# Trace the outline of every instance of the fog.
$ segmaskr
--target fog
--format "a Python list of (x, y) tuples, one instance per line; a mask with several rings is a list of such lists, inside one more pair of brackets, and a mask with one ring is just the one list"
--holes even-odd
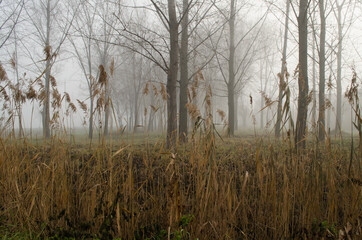
[[(1, 0), (0, 5), (0, 55), (2, 70), (6, 76), (1, 79), (3, 110), (0, 126), (5, 130), (13, 127), (18, 130), (21, 124), (26, 135), (39, 129), (39, 135), (47, 134), (43, 130), (47, 120), (44, 107), (48, 101), (50, 135), (61, 129), (80, 129), (90, 136), (91, 130), (103, 132), (167, 132), (170, 125), (170, 113), (176, 112), (176, 129), (180, 132), (180, 122), (185, 122), (180, 100), (182, 94), (186, 113), (186, 128), (191, 131), (197, 118), (210, 119), (220, 131), (226, 134), (231, 129), (232, 135), (253, 131), (274, 135), (277, 116), (279, 87), (286, 13), (286, 1), (261, 1), (235, 0), (234, 10), (230, 5), (234, 1), (214, 0), (193, 0), (185, 1), (177, 0), (175, 6), (177, 29), (176, 41), (177, 47), (172, 46), (172, 32), (169, 1), (91, 0)], [(350, 85), (355, 71), (359, 85), (362, 71), (361, 1), (325, 0), (326, 31), (325, 44), (325, 106), (319, 106), (321, 21), (318, 1), (309, 1), (308, 6), (308, 75), (309, 91), (307, 123), (308, 133), (318, 135), (320, 109), (324, 108), (325, 116), (323, 131), (338, 134), (342, 131), (348, 133), (352, 132), (355, 115), (345, 94)], [(297, 121), (299, 61), (298, 27), (299, 1), (291, 1), (286, 53), (286, 74), (282, 74), (286, 86), (282, 103), (282, 133), (294, 128)], [(337, 83), (339, 67), (341, 71), (341, 123), (338, 122)], [(172, 71), (176, 77), (176, 96), (170, 89)], [(16, 89), (23, 91), (24, 100), (19, 102), (16, 98)], [(31, 87), (37, 92), (37, 98), (31, 98), (28, 93)], [(338, 66), (338, 52), (341, 48), (341, 67)], [(49, 97), (45, 97), (47, 80), (49, 84)], [(338, 30), (338, 15), (342, 28), (340, 37)], [(172, 105), (173, 96), (177, 105)], [(340, 16), (337, 5), (341, 5)], [(7, 100), (4, 90), (11, 99)], [(172, 64), (172, 59), (176, 59), (176, 64)]]

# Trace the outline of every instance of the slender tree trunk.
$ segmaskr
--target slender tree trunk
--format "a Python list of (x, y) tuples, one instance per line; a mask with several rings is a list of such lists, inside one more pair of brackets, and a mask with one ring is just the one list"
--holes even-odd
[(47, 58), (46, 63), (45, 84), (45, 95), (43, 111), (43, 135), (46, 139), (50, 138), (50, 89), (51, 65), (51, 57), (50, 36), (50, 29), (51, 31), (50, 20), (51, 8), (50, 4), (51, 0), (48, 0), (47, 3), (47, 9), (46, 7), (47, 15), (46, 37), (45, 44), (45, 46)]
[[(109, 132), (109, 127), (110, 107), (111, 101), (110, 84), (113, 77), (113, 75), (110, 70), (108, 62), (109, 59), (108, 52), (109, 47), (107, 41), (107, 37), (109, 34), (107, 31), (106, 27), (106, 23), (102, 23), (104, 24), (103, 29), (104, 33), (104, 41), (102, 57), (102, 63), (104, 67), (104, 69), (107, 75), (105, 86), (105, 104), (104, 131), (104, 136), (108, 138)], [(107, 73), (110, 72), (110, 74)]]
[(242, 128), (246, 128), (246, 117), (249, 115), (246, 113), (247, 109), (244, 103), (244, 100), (242, 94), (241, 95), (241, 105), (242, 121)]
[(319, 0), (320, 18), (321, 22), (320, 37), (320, 41), (319, 62), (319, 109), (318, 128), (319, 130), (318, 137), (319, 141), (324, 141), (325, 139), (325, 133), (327, 129), (325, 127), (325, 50), (326, 28), (326, 23), (324, 7), (324, 0)]
[(313, 97), (312, 116), (312, 120), (313, 128), (316, 129), (316, 113), (317, 109), (316, 90), (316, 60), (315, 62), (316, 56), (315, 52), (316, 50), (315, 43), (313, 40), (313, 45), (312, 49), (313, 53), (312, 52), (313, 56), (312, 74), (313, 88)]
[(231, 0), (230, 7), (230, 17), (229, 24), (230, 36), (229, 57), (229, 71), (228, 92), (228, 110), (229, 132), (229, 136), (234, 136), (234, 131), (235, 125), (234, 120), (235, 108), (234, 104), (235, 100), (234, 101), (235, 95), (234, 97), (235, 91), (235, 73), (234, 69), (235, 61), (235, 17), (236, 13), (235, 8), (235, 0)]
[(170, 39), (170, 60), (169, 67), (167, 75), (167, 110), (167, 147), (171, 148), (176, 146), (177, 126), (177, 99), (176, 88), (178, 68), (178, 23), (176, 13), (176, 7), (175, 0), (168, 0), (169, 25)]
[(239, 94), (236, 93), (235, 96), (235, 106), (234, 104), (235, 108), (235, 113), (234, 124), (235, 126), (234, 130), (237, 131), (238, 129), (238, 109), (239, 111), (238, 106), (238, 104)]
[[(134, 103), (134, 132), (137, 132), (139, 123), (139, 114), (138, 103), (139, 105), (138, 100), (138, 95), (136, 90), (135, 88)], [(136, 81), (136, 79), (133, 80)]]
[(92, 139), (93, 139), (93, 120), (94, 116), (93, 112), (94, 104), (94, 98), (93, 93), (94, 92), (90, 91), (90, 107), (89, 124), (89, 138)]
[[(331, 107), (329, 107), (328, 110), (328, 115), (327, 119), (326, 130), (325, 128), (327, 135), (331, 127)], [(328, 92), (328, 100), (331, 101), (331, 89), (329, 89)]]
[(342, 43), (343, 39), (342, 24), (342, 5), (337, 5), (338, 15), (338, 20), (337, 18), (338, 24), (338, 42), (337, 63), (337, 108), (336, 123), (335, 130), (336, 132), (341, 130), (342, 122), (341, 114), (342, 110), (342, 88), (341, 84), (342, 70)]
[(285, 22), (284, 37), (283, 48), (282, 65), (280, 75), (279, 90), (278, 101), (277, 116), (277, 120), (275, 128), (275, 135), (278, 139), (280, 136), (282, 112), (282, 101), (284, 89), (284, 79), (286, 67), (286, 60), (287, 48), (289, 25), (289, 20), (290, 4), (290, 0), (286, 0), (286, 15)]
[(180, 94), (179, 117), (179, 137), (181, 142), (187, 142), (188, 126), (188, 115), (186, 106), (187, 102), (187, 95), (188, 81), (189, 83), (188, 76), (188, 46), (189, 42), (188, 25), (189, 18), (188, 14), (189, 2), (188, 0), (183, 0), (183, 9), (182, 32), (181, 40), (180, 63)]
[[(311, 21), (313, 31), (312, 56), (313, 60), (312, 71), (312, 79), (313, 89), (313, 93), (312, 98), (313, 96), (312, 105), (312, 120), (313, 132), (317, 134), (318, 134), (317, 112), (317, 106), (316, 80), (316, 36), (315, 27), (316, 11), (313, 11), (313, 18), (312, 23)], [(313, 9), (316, 9), (316, 1), (313, 1)]]
[(133, 107), (130, 103), (129, 107), (129, 111), (128, 126), (128, 130), (129, 132), (133, 131), (133, 125), (132, 127), (133, 121)]
[(110, 93), (109, 80), (110, 80), (107, 76), (107, 79), (105, 87), (105, 112), (104, 129), (104, 136), (106, 136), (107, 137), (109, 133), (109, 120), (110, 110), (109, 112), (110, 106)]
[[(260, 64), (260, 92), (261, 90), (260, 99), (260, 109), (263, 109), (264, 104), (263, 89), (263, 66), (261, 62)], [(263, 129), (264, 125), (264, 111), (260, 111), (260, 129)]]
[[(268, 63), (266, 60), (264, 69), (264, 76), (265, 80), (264, 84), (262, 81), (262, 87), (265, 87), (261, 89), (264, 93), (265, 94), (267, 93), (268, 81)], [(264, 130), (265, 127), (268, 122), (268, 116), (266, 116), (266, 119), (264, 117), (264, 112), (262, 115), (262, 125), (261, 129)], [(261, 103), (262, 108), (261, 108), (262, 110), (265, 106), (265, 100), (263, 95), (262, 98), (262, 105)], [(267, 108), (262, 111), (262, 112), (267, 111), (268, 113), (268, 109)], [(264, 122), (264, 118), (266, 120), (265, 123)]]
[[(151, 107), (150, 111), (148, 125), (148, 131), (151, 132), (154, 130), (154, 121), (155, 113), (153, 109)], [(154, 100), (155, 102), (153, 92), (149, 95), (151, 95), (150, 98), (151, 106), (155, 105), (154, 104)]]
[(299, 43), (299, 73), (298, 84), (299, 88), (298, 103), (298, 109), (296, 127), (295, 144), (297, 148), (305, 148), (306, 144), (306, 128), (308, 109), (308, 23), (307, 19), (308, 5), (308, 0), (300, 0), (299, 12), (298, 21)]
[[(18, 57), (18, 48), (17, 41), (16, 26), (14, 29), (14, 33), (15, 51), (15, 58), (14, 60), (15, 64), (14, 68), (17, 82), (17, 90), (20, 91), (20, 80), (19, 76)], [(18, 134), (20, 138), (21, 137), (24, 135), (22, 123), (22, 104), (21, 99), (17, 99), (16, 102), (16, 107), (18, 116), (19, 132)]]
[(90, 107), (89, 112), (90, 110), (89, 121), (89, 138), (92, 139), (93, 139), (93, 120), (94, 116), (93, 112), (94, 104), (94, 90), (95, 84), (94, 79), (92, 75), (92, 62), (91, 43), (91, 38), (88, 38), (88, 59), (89, 83), (89, 91), (90, 103)]

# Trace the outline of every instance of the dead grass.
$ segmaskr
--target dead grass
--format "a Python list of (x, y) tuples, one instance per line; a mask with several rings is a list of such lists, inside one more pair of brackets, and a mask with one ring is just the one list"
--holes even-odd
[(299, 155), (284, 142), (273, 143), (254, 139), (246, 141), (227, 140), (223, 143), (215, 140), (213, 134), (206, 133), (188, 145), (182, 146), (174, 153), (166, 151), (162, 142), (135, 144), (101, 144), (89, 149), (87, 145), (74, 147), (63, 140), (54, 138), (46, 144), (38, 145), (6, 139), (0, 139), (0, 223), (8, 233), (28, 232), (33, 234), (31, 238), (46, 238), (51, 236), (61, 239), (66, 237), (110, 239), (114, 238), (135, 239), (174, 239), (178, 236), (188, 239), (346, 239), (358, 239), (361, 235), (362, 214), (361, 183), (358, 161), (354, 161), (352, 177), (348, 178), (349, 149), (338, 146), (329, 148), (313, 145), (304, 153)]

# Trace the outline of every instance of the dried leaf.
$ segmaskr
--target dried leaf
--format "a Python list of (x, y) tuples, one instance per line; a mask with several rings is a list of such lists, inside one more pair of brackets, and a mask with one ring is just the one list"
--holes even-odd
[(100, 65), (99, 68), (100, 73), (99, 76), (98, 82), (101, 86), (106, 85), (107, 81), (107, 74), (103, 65)]
[(8, 80), (7, 74), (1, 63), (0, 64), (0, 79), (1, 81), (5, 81)]

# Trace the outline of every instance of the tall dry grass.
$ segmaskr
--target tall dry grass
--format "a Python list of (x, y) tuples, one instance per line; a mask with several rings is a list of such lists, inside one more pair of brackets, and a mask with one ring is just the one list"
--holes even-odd
[(45, 145), (34, 145), (25, 141), (21, 142), (0, 138), (0, 224), (10, 232), (36, 232), (42, 238), (51, 236), (66, 237), (111, 239), (117, 237), (124, 239), (175, 239), (182, 229), (184, 239), (322, 239), (349, 239), (361, 238), (362, 215), (361, 182), (356, 160), (352, 169), (352, 177), (348, 177), (349, 150), (339, 147), (326, 149), (320, 146), (310, 147), (308, 151), (299, 155), (286, 144), (275, 144), (259, 141), (217, 143), (212, 131), (206, 132), (190, 145), (181, 147), (175, 153), (167, 152), (161, 143), (139, 146), (118, 146), (102, 145), (92, 148), (72, 147), (60, 139), (53, 139)]

